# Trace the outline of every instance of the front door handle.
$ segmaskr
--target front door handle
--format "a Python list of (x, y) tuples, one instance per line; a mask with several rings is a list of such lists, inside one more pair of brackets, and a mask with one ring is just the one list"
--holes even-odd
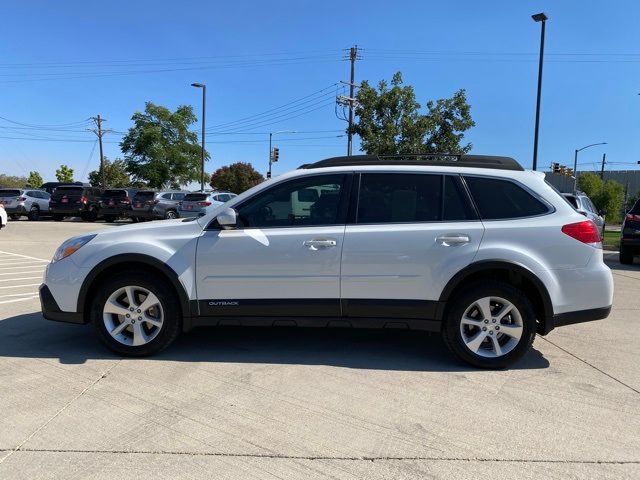
[(465, 244), (470, 242), (470, 237), (465, 234), (448, 234), (440, 236), (436, 237), (436, 242), (444, 246), (453, 246)]
[(303, 245), (307, 247), (311, 250), (316, 250), (323, 249), (332, 248), (337, 246), (337, 241), (334, 239), (314, 239), (308, 240), (303, 242)]

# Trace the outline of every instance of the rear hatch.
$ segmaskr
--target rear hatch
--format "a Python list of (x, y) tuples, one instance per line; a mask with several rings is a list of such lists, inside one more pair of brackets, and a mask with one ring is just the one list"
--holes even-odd
[(55, 208), (66, 208), (70, 209), (75, 208), (80, 208), (88, 201), (83, 195), (84, 190), (83, 187), (77, 186), (61, 186), (56, 188), (50, 199), (50, 207)]
[(19, 199), (21, 198), (21, 191), (18, 189), (0, 189), (0, 204), (4, 205), (5, 208), (14, 208), (18, 206)]
[(640, 200), (636, 202), (636, 203), (631, 210), (628, 211), (625, 217), (622, 231), (623, 236), (628, 237), (630, 236), (640, 238)]
[(129, 198), (127, 190), (121, 189), (109, 189), (104, 191), (101, 197), (100, 204), (102, 208), (107, 209), (115, 209), (120, 210), (124, 208), (128, 208), (131, 203), (131, 199)]
[(153, 207), (154, 203), (155, 191), (140, 191), (135, 194), (132, 203), (132, 210), (148, 210)]
[(209, 195), (205, 193), (188, 193), (184, 198), (180, 204), (179, 210), (184, 211), (199, 211), (211, 205), (211, 201), (208, 199)]

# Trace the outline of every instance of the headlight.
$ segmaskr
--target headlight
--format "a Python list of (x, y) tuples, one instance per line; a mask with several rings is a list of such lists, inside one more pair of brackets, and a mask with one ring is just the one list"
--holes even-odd
[(80, 237), (75, 237), (64, 242), (56, 251), (51, 262), (55, 262), (63, 259), (71, 255), (91, 240), (97, 235), (95, 233), (90, 235)]

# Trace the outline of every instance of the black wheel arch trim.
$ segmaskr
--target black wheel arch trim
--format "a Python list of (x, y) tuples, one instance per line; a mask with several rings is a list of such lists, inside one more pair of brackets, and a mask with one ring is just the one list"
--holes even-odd
[(553, 306), (550, 296), (546, 287), (542, 281), (528, 268), (520, 264), (511, 262), (495, 260), (485, 260), (472, 263), (454, 275), (449, 281), (442, 292), (439, 301), (439, 307), (436, 312), (436, 319), (442, 321), (447, 301), (455, 289), (464, 281), (472, 275), (479, 273), (485, 270), (501, 269), (518, 274), (525, 278), (533, 284), (541, 297), (545, 318), (538, 319), (541, 323), (539, 327), (538, 333), (545, 335), (551, 331), (554, 327), (553, 317), (554, 319)]
[(157, 259), (148, 255), (131, 253), (132, 254), (122, 254), (107, 258), (93, 267), (93, 268), (85, 278), (80, 290), (77, 303), (77, 312), (83, 315), (86, 322), (86, 316), (84, 313), (87, 296), (97, 277), (107, 269), (120, 264), (126, 267), (128, 263), (142, 263), (161, 271), (170, 282), (178, 294), (180, 304), (185, 327), (190, 324), (193, 304), (189, 300), (187, 293), (180, 281), (177, 273), (169, 266)]

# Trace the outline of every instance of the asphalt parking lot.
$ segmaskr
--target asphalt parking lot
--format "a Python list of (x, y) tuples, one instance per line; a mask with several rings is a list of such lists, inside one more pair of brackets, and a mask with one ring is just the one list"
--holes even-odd
[(36, 295), (44, 267), (58, 245), (67, 237), (101, 228), (122, 228), (118, 225), (17, 221), (0, 234), (0, 479), (118, 478), (191, 478), (288, 479), (494, 478), (640, 478), (640, 350), (635, 336), (640, 319), (640, 265), (621, 266), (614, 255), (607, 255), (615, 280), (616, 290), (613, 313), (607, 320), (565, 327), (535, 341), (533, 350), (510, 371), (479, 371), (462, 364), (449, 354), (438, 336), (407, 332), (328, 330), (199, 329), (183, 336), (163, 354), (149, 359), (119, 359), (101, 346), (91, 327), (69, 325), (43, 320)]

